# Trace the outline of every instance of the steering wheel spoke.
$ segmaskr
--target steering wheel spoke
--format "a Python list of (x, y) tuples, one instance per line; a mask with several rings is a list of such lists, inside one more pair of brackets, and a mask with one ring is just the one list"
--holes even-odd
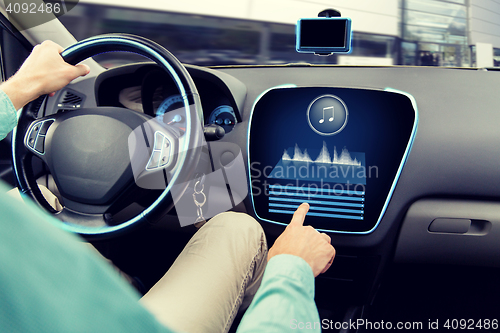
[(85, 213), (69, 209), (70, 208), (64, 208), (54, 216), (58, 217), (62, 221), (67, 224), (71, 224), (81, 229), (81, 233), (83, 233), (83, 230), (88, 229), (92, 232), (92, 229), (100, 229), (105, 228), (109, 226), (108, 222), (106, 221), (105, 214), (95, 214)]
[(37, 119), (29, 126), (24, 139), (24, 143), (26, 148), (34, 154), (40, 158), (44, 159), (45, 153), (45, 143), (48, 131), (50, 127), (55, 121), (54, 117), (49, 117), (47, 118)]

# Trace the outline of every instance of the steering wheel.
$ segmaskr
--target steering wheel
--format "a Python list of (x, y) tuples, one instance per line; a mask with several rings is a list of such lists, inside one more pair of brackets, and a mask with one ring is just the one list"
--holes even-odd
[[(155, 222), (173, 207), (172, 189), (175, 188), (175, 197), (184, 192), (193, 176), (201, 151), (203, 115), (200, 99), (194, 83), (185, 67), (165, 48), (143, 37), (121, 34), (109, 34), (90, 38), (77, 43), (64, 50), (61, 55), (69, 63), (74, 65), (97, 54), (116, 51), (133, 52), (144, 56), (157, 63), (173, 80), (182, 98), (184, 114), (175, 119), (182, 119), (181, 126), (169, 125), (147, 115), (120, 107), (95, 107), (60, 113), (38, 118), (40, 108), (47, 95), (40, 97), (23, 108), (13, 135), (13, 165), (20, 192), (30, 197), (39, 205), (61, 221), (61, 227), (90, 239), (114, 237), (146, 221)], [(135, 195), (140, 187), (161, 189), (159, 196), (140, 213), (119, 223), (115, 222), (110, 212), (111, 208)], [(32, 161), (35, 156), (40, 158), (47, 166), (55, 181), (64, 203), (63, 211), (55, 211), (44, 198), (36, 182)]]

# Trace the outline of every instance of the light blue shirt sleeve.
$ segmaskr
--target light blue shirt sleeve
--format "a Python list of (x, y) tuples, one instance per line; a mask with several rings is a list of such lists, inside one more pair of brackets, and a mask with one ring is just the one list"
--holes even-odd
[(39, 209), (32, 203), (24, 203), (5, 194), (7, 188), (0, 181), (0, 332), (23, 333), (36, 332), (40, 333), (95, 332), (128, 332), (169, 333), (173, 332), (158, 322), (153, 315), (139, 303), (139, 294), (115, 273), (109, 265), (95, 255), (77, 236), (68, 233), (54, 226), (54, 218)]
[(3, 140), (7, 135), (17, 124), (17, 113), (11, 101), (7, 95), (0, 88), (0, 140)]
[(268, 262), (261, 285), (238, 327), (237, 333), (262, 332), (270, 333), (275, 332), (321, 332), (321, 324), (317, 308), (314, 299), (314, 278), (311, 267), (301, 258), (293, 255), (282, 254), (274, 257)]

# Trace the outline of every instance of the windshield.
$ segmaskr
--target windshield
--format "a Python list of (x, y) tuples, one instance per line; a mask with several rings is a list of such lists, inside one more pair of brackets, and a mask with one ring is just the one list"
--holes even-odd
[[(61, 21), (78, 40), (104, 33), (118, 32), (142, 35), (163, 45), (184, 63), (207, 66), (228, 65), (266, 65), (296, 63), (383, 66), (394, 65), (460, 67), (489, 67), (500, 66), (500, 44), (495, 46), (495, 41), (500, 40), (500, 25), (484, 24), (485, 19), (496, 13), (474, 10), (473, 3), (465, 0), (395, 0), (369, 1), (361, 0), (317, 2), (302, 0), (260, 1), (256, 0), (238, 1), (230, 0), (204, 1), (199, 0), (185, 1), (113, 1), (86, 0), (81, 2), (66, 14), (60, 17)], [(338, 9), (344, 17), (352, 18), (353, 34), (351, 53), (326, 56), (298, 53), (295, 49), (295, 24), (299, 18), (314, 17), (327, 6)], [(105, 68), (139, 60), (132, 55), (105, 54), (96, 58)]]

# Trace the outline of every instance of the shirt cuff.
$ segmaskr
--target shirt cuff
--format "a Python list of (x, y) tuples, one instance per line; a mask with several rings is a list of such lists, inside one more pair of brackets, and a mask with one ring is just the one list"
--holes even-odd
[(265, 270), (264, 279), (266, 278), (266, 275), (273, 276), (285, 276), (300, 282), (310, 297), (314, 299), (315, 289), (314, 276), (311, 267), (305, 260), (298, 256), (287, 254), (281, 254), (271, 258), (268, 263)]
[(18, 119), (16, 110), (10, 99), (4, 91), (0, 89), (0, 140), (6, 137), (6, 136), (17, 124)]

